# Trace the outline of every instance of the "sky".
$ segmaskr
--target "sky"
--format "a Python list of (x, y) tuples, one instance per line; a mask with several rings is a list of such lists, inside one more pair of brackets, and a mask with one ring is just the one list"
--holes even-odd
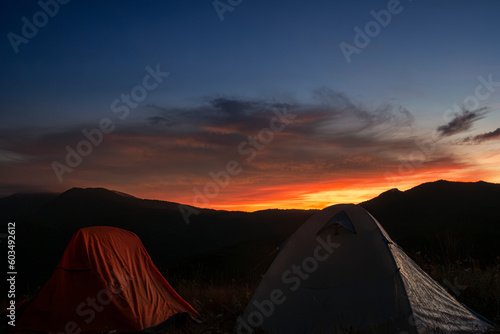
[(265, 1), (257, 0), (173, 1), (76, 1), (60, 0), (22, 1), (6, 0), (1, 3), (0, 84), (0, 197), (19, 192), (62, 192), (73, 187), (103, 187), (143, 198), (164, 200), (208, 208), (251, 211), (269, 208), (320, 208), (339, 203), (359, 203), (394, 187), (404, 191), (421, 183), (444, 179), (454, 181), (483, 181), (500, 183), (500, 45), (498, 41), (500, 3), (496, 1), (395, 1)]

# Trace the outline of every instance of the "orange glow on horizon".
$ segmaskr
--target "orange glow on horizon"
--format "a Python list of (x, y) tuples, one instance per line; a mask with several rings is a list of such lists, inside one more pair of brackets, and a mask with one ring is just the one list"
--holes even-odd
[[(222, 191), (205, 205), (198, 205), (193, 202), (193, 192), (189, 191), (174, 198), (166, 196), (164, 192), (127, 192), (140, 198), (163, 200), (197, 207), (221, 210), (253, 212), (268, 209), (322, 209), (331, 205), (343, 203), (359, 203), (369, 200), (390, 189), (397, 188), (402, 192), (424, 183), (444, 179), (449, 181), (472, 182), (483, 180), (490, 182), (498, 181), (490, 178), (486, 179), (480, 176), (493, 176), (486, 171), (482, 174), (473, 169), (451, 170), (441, 167), (434, 169), (430, 169), (417, 173), (400, 176), (395, 183), (393, 179), (380, 176), (369, 180), (357, 179), (345, 179), (341, 182), (324, 182), (308, 183), (297, 185), (291, 184), (278, 186), (256, 187), (252, 189), (243, 185), (234, 185), (235, 189)], [(242, 191), (239, 195), (238, 190)]]

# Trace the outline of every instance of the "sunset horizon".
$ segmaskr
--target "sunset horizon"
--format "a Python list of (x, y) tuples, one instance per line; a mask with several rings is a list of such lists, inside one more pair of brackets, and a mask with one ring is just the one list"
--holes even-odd
[(500, 333), (500, 113), (500, 1), (488, 0), (337, 0), (295, 1), (233, 0), (182, 1), (8, 0), (0, 3), (0, 212), (7, 284), (0, 302), (6, 322), (0, 327), (2, 333), (154, 333), (299, 334), (322, 333)]
[[(214, 200), (207, 205), (197, 205), (193, 199), (196, 195), (192, 198), (187, 197), (181, 200), (169, 198), (168, 196), (154, 195), (144, 193), (127, 191), (128, 188), (110, 188), (98, 185), (74, 187), (61, 191), (45, 190), (16, 192), (2, 197), (6, 197), (17, 194), (25, 194), (48, 193), (61, 194), (72, 189), (104, 189), (122, 195), (132, 196), (139, 199), (175, 203), (184, 206), (189, 206), (204, 209), (231, 211), (254, 212), (264, 210), (320, 210), (332, 205), (352, 203), (353, 204), (358, 204), (375, 198), (383, 193), (396, 189), (402, 192), (409, 190), (424, 184), (433, 183), (441, 181), (453, 183), (477, 183), (482, 182), (492, 184), (500, 184), (499, 182), (493, 182), (482, 180), (465, 179), (460, 180), (434, 179), (415, 184), (408, 184), (403, 187), (391, 187), (383, 188), (383, 185), (366, 189), (357, 189), (357, 186), (344, 186), (344, 189), (338, 190), (327, 190), (316, 192), (296, 190), (296, 193), (288, 199), (279, 198), (274, 200), (270, 199), (257, 203), (249, 202), (233, 203), (226, 201), (222, 195), (218, 201)], [(327, 198), (322, 200), (314, 200), (318, 197)]]
[[(314, 5), (297, 4), (286, 6), (286, 15), (270, 15), (285, 9), (276, 4), (243, 2), (230, 8), (209, 3), (195, 7), (177, 2), (144, 6), (134, 2), (123, 4), (112, 1), (96, 6), (46, 0), (51, 4), (10, 4), (2, 17), (4, 37), (0, 101), (0, 196), (29, 191), (64, 191), (73, 187), (104, 187), (143, 197), (217, 209), (257, 210), (267, 208), (321, 208), (331, 203), (361, 202), (392, 188), (408, 189), (424, 182), (447, 180), (500, 182), (500, 69), (496, 56), (500, 48), (489, 40), (491, 29), (474, 23), (471, 18), (494, 23), (496, 5), (446, 2), (436, 5), (407, 1), (364, 2), (358, 5), (321, 2)], [(85, 17), (95, 18), (91, 27)]]

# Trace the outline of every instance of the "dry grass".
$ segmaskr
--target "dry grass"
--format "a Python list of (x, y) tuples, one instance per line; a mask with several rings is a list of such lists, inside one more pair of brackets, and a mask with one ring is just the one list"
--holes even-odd
[(251, 297), (254, 287), (250, 288), (248, 284), (236, 285), (232, 284), (222, 286), (213, 282), (205, 282), (197, 280), (182, 280), (177, 287), (178, 293), (185, 299), (190, 301), (192, 306), (199, 311), (206, 320), (203, 324), (196, 325), (200, 328), (192, 333), (218, 333), (231, 332), (236, 320), (238, 316), (245, 308)]
[[(244, 277), (244, 279), (230, 271), (214, 272), (198, 267), (187, 271), (181, 276), (165, 273), (167, 279), (176, 291), (198, 311), (206, 320), (202, 323), (197, 323), (193, 321), (180, 321), (173, 323), (171, 327), (165, 334), (217, 334), (232, 333), (237, 319), (249, 302), (261, 278), (258, 273)], [(442, 285), (459, 300), (476, 312), (495, 322), (500, 324), (500, 261), (493, 265), (485, 266), (473, 259), (449, 261), (431, 259), (421, 256), (417, 256), (416, 261), (428, 274)], [(500, 327), (491, 333), (500, 333)], [(348, 331), (342, 334), (354, 334)], [(263, 333), (256, 330), (255, 334)], [(237, 281), (233, 277), (240, 277)], [(266, 269), (261, 267), (261, 271)]]
[(421, 267), (432, 277), (447, 289), (449, 293), (476, 312), (497, 323), (500, 323), (500, 262), (492, 266), (481, 266), (477, 260), (471, 259), (460, 261), (456, 261), (452, 263), (437, 264), (425, 263), (420, 263)]
[[(216, 278), (198, 277), (194, 276), (189, 279), (179, 279), (169, 278), (169, 280), (182, 297), (186, 300), (206, 318), (205, 322), (200, 324), (189, 322), (178, 325), (166, 332), (170, 334), (187, 333), (201, 334), (232, 333), (236, 320), (248, 303), (259, 281), (259, 277), (253, 277), (237, 283), (223, 273), (219, 273)], [(441, 264), (422, 258), (417, 258), (417, 261), (422, 268), (459, 300), (475, 311), (496, 323), (500, 323), (500, 262), (491, 266), (480, 266), (478, 262), (472, 259)], [(493, 333), (500, 333), (500, 328), (492, 332)]]

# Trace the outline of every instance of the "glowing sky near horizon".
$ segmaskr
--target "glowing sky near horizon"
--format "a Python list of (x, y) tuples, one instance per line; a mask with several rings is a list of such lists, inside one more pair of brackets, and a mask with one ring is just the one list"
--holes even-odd
[[(55, 6), (55, 0), (42, 0), (53, 15), (46, 15), (38, 2), (8, 0), (0, 5), (0, 26), (2, 34), (0, 72), (0, 196), (29, 191), (63, 191), (73, 187), (104, 187), (144, 198), (159, 199), (212, 208), (250, 211), (268, 208), (320, 208), (341, 202), (361, 202), (391, 188), (408, 189), (421, 183), (437, 180), (500, 182), (500, 46), (498, 40), (500, 3), (496, 1), (314, 1), (242, 1), (230, 10), (218, 13), (211, 1), (128, 1), (73, 1)], [(39, 25), (29, 38), (24, 36), (35, 19)], [(349, 44), (352, 52), (347, 59), (340, 46)], [(73, 149), (81, 158), (67, 157)]]

